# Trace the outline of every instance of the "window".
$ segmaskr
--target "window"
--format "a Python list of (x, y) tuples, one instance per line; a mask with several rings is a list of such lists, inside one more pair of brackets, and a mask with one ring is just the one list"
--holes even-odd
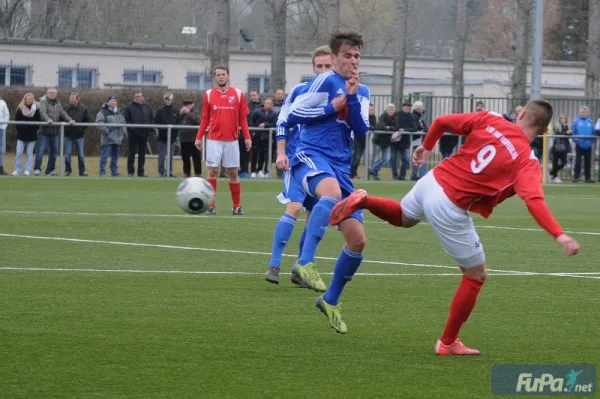
[(265, 74), (263, 75), (254, 75), (250, 74), (248, 77), (248, 93), (253, 89), (258, 89), (260, 93), (264, 93), (269, 92), (270, 88), (270, 75)]
[(66, 67), (61, 67), (58, 71), (58, 88), (90, 88), (95, 87), (97, 70), (92, 68)]
[(152, 85), (160, 84), (162, 76), (161, 71), (151, 70), (146, 70), (142, 68), (141, 70), (125, 70), (123, 74), (123, 82), (129, 84)]
[(188, 73), (186, 80), (186, 88), (196, 90), (208, 90), (212, 85), (212, 76), (207, 73)]
[(30, 67), (21, 66), (5, 65), (0, 65), (0, 86), (27, 86), (30, 80), (29, 77)]

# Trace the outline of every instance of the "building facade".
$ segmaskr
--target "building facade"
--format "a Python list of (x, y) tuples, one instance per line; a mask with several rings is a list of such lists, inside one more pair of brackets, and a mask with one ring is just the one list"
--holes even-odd
[[(0, 86), (23, 86), (71, 88), (109, 88), (138, 86), (161, 87), (172, 89), (204, 90), (212, 85), (209, 60), (202, 48), (198, 47), (134, 44), (20, 39), (0, 39)], [(405, 92), (437, 96), (451, 96), (452, 59), (409, 57), (406, 66)], [(465, 65), (465, 95), (479, 98), (492, 97), (508, 97), (510, 92), (511, 63), (506, 60), (479, 60), (467, 59)], [(263, 92), (271, 92), (277, 88), (270, 87), (270, 54), (266, 52), (238, 51), (230, 53), (231, 84), (248, 91), (254, 87)], [(554, 97), (582, 97), (584, 93), (585, 64), (576, 62), (545, 62), (542, 73), (542, 95)], [(369, 86), (374, 95), (391, 95), (391, 88), (393, 59), (387, 56), (364, 55), (360, 69), (363, 83)], [(286, 93), (298, 82), (310, 79), (312, 72), (310, 53), (287, 54), (286, 71)]]

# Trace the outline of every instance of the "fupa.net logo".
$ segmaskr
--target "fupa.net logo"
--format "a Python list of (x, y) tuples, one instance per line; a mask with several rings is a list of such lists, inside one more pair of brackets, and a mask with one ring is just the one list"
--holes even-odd
[(494, 365), (492, 369), (491, 381), (492, 385), (492, 393), (498, 395), (549, 395), (572, 396), (595, 394), (596, 390), (597, 373), (595, 365)]
[(543, 373), (537, 377), (530, 373), (519, 373), (517, 381), (516, 392), (519, 393), (523, 392), (544, 394), (553, 393), (589, 393), (593, 392), (594, 384), (591, 382), (584, 384), (577, 384), (577, 379), (580, 374), (584, 372), (584, 369), (578, 370), (571, 369), (567, 375), (563, 377), (559, 377), (549, 373)]

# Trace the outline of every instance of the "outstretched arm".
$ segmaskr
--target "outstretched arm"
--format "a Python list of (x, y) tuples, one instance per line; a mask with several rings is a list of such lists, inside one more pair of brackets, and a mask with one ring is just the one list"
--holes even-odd
[(426, 150), (431, 151), (437, 142), (445, 132), (451, 132), (460, 135), (468, 135), (477, 121), (481, 118), (481, 116), (487, 114), (484, 112), (472, 112), (474, 113), (456, 114), (452, 114), (441, 116), (435, 119), (428, 131), (422, 145)]

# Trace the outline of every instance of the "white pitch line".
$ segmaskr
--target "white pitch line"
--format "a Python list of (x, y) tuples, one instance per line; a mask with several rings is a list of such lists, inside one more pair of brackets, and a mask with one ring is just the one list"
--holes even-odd
[[(0, 267), (0, 271), (29, 271), (52, 272), (76, 272), (99, 273), (120, 273), (143, 274), (180, 274), (203, 275), (230, 275), (253, 276), (264, 275), (264, 273), (250, 272), (226, 271), (197, 271), (175, 270), (154, 270), (132, 269), (106, 269), (80, 268), (74, 269), (64, 268), (12, 267)], [(461, 273), (395, 273), (357, 272), (354, 276), (377, 277), (421, 276), (461, 276)], [(515, 276), (524, 277), (537, 275), (535, 274), (525, 274), (491, 273), (487, 276)], [(333, 273), (319, 273), (323, 275), (333, 275)], [(280, 275), (289, 275), (292, 273), (280, 273)]]
[[(7, 210), (0, 210), (0, 214), (24, 214), (43, 215), (66, 216), (108, 217), (134, 217), (149, 218), (153, 217), (158, 218), (204, 218), (208, 219), (215, 218), (219, 219), (256, 220), (279, 220), (279, 218), (262, 216), (252, 216), (200, 215), (174, 214), (160, 214), (128, 213), (105, 213), (83, 212), (69, 212), (47, 211), (29, 211)], [(544, 229), (534, 228), (524, 228), (501, 226), (481, 225), (477, 225), (476, 228), (532, 232), (544, 232)], [(565, 233), (572, 234), (583, 235), (600, 236), (600, 232), (581, 231), (565, 230)], [(365, 221), (366, 224), (388, 224), (385, 222), (381, 221)], [(427, 225), (424, 221), (416, 226)]]
[[(159, 244), (138, 243), (128, 242), (81, 239), (61, 237), (37, 236), (16, 234), (0, 233), (0, 237), (32, 239), (56, 241), (60, 241), (97, 244), (127, 246), (172, 249), (198, 251), (241, 254), (271, 256), (271, 253), (266, 252), (208, 248)], [(456, 266), (398, 262), (392, 261), (363, 260), (364, 263), (405, 266), (431, 268), (439, 268), (457, 270)], [(528, 274), (529, 272), (492, 269), (487, 270), (491, 272), (511, 274)], [(338, 258), (330, 257), (317, 257), (315, 259), (336, 261)], [(282, 254), (286, 257), (297, 257), (297, 255)]]
[[(140, 247), (160, 248), (171, 249), (199, 251), (242, 254), (271, 256), (271, 253), (255, 251), (250, 251), (223, 249), (205, 248), (159, 244), (133, 243), (127, 242), (81, 239), (58, 237), (37, 236), (14, 234), (0, 233), (0, 237), (19, 238), (58, 241), (114, 245)], [(587, 276), (580, 273), (550, 273), (532, 272), (492, 269), (488, 269), (488, 272), (511, 275), (532, 276), (544, 276), (567, 277), (590, 279), (600, 279), (600, 276)], [(455, 266), (424, 264), (411, 263), (388, 261), (363, 260), (364, 263), (405, 266), (415, 267), (453, 269), (456, 270)], [(331, 257), (316, 257), (316, 259), (336, 261), (338, 259)], [(290, 257), (298, 257), (295, 255), (283, 254), (283, 256)]]

